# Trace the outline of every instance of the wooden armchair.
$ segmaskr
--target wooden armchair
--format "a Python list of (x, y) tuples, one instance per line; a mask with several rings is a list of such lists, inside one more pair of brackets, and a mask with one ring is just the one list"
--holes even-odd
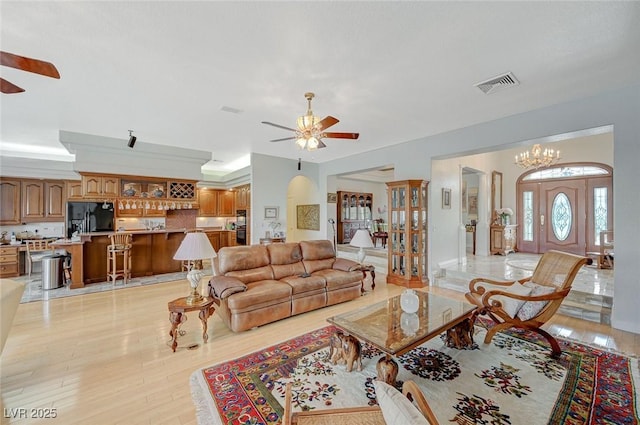
[(584, 265), (593, 262), (590, 258), (568, 253), (552, 250), (543, 254), (538, 263), (532, 276), (516, 281), (499, 281), (482, 278), (472, 279), (469, 284), (469, 292), (465, 294), (467, 300), (478, 306), (477, 314), (488, 315), (496, 324), (487, 331), (484, 342), (489, 343), (498, 331), (512, 327), (521, 328), (537, 332), (549, 341), (552, 351), (552, 357), (558, 357), (561, 353), (558, 343), (551, 335), (541, 328), (557, 311), (563, 300), (570, 291), (572, 283), (580, 268)]
[[(296, 412), (292, 412), (292, 402), (291, 383), (287, 383), (286, 387), (284, 411), (282, 425), (382, 425), (386, 424), (381, 408), (378, 406), (368, 406), (345, 408), (325, 409)], [(411, 401), (415, 403), (415, 405), (425, 418), (428, 425), (440, 425), (421, 391), (415, 382), (411, 381), (406, 381), (403, 386), (403, 394)]]

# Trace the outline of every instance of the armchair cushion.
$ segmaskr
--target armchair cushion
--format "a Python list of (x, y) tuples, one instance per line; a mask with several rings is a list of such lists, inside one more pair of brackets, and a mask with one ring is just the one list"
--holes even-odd
[[(487, 283), (479, 283), (477, 287), (483, 287), (487, 291), (497, 290), (520, 296), (529, 296), (533, 289), (525, 286), (516, 281), (512, 285), (506, 286), (494, 285)], [(502, 305), (502, 309), (512, 318), (516, 317), (517, 313), (526, 301), (512, 298), (504, 295), (495, 295), (490, 299), (500, 301)]]
[(385, 421), (387, 425), (404, 425), (408, 424), (417, 425), (429, 425), (429, 423), (419, 410), (411, 402), (407, 397), (393, 387), (382, 381), (374, 380), (374, 385), (376, 393), (376, 397)]
[[(529, 320), (536, 316), (548, 303), (547, 299), (542, 301), (528, 301), (524, 303), (517, 313), (518, 318), (523, 321)], [(530, 281), (523, 285), (532, 289), (530, 296), (548, 295), (556, 291), (556, 287), (540, 285)]]

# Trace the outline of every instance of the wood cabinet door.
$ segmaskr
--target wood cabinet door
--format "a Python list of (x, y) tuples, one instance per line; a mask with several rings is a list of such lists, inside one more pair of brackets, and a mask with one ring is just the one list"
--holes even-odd
[(82, 189), (82, 181), (73, 181), (69, 180), (65, 182), (66, 188), (66, 192), (67, 200), (72, 199), (81, 199), (83, 194)]
[(205, 188), (198, 189), (199, 209), (198, 214), (199, 216), (212, 217), (218, 216), (218, 191)]
[(102, 178), (99, 176), (82, 176), (82, 195), (85, 197), (97, 197), (101, 195), (102, 189)]
[(216, 252), (220, 249), (220, 236), (221, 232), (210, 232), (206, 233), (209, 240), (211, 244)]
[(44, 218), (44, 182), (40, 181), (35, 181), (23, 180), (22, 185), (22, 219), (39, 219)]
[(116, 177), (108, 177), (104, 176), (106, 177), (102, 177), (102, 196), (114, 197), (119, 195), (119, 179)]
[(20, 210), (20, 195), (21, 185), (19, 180), (4, 180), (0, 182), (0, 200), (1, 204), (0, 213), (0, 224), (19, 224), (21, 219)]
[(235, 217), (235, 193), (231, 191), (226, 190), (224, 191), (218, 191), (218, 217)]
[(65, 196), (65, 185), (63, 181), (45, 181), (45, 216), (48, 218), (56, 219), (54, 218), (64, 219), (65, 215), (65, 205), (66, 201)]

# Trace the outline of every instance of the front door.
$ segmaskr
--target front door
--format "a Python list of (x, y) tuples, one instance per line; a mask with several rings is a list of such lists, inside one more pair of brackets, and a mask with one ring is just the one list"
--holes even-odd
[(613, 229), (612, 174), (610, 167), (600, 164), (577, 164), (569, 166), (558, 166), (557, 170), (537, 171), (524, 174), (517, 180), (518, 250), (522, 252), (542, 253), (552, 249), (584, 255), (588, 251), (597, 250), (597, 236), (601, 230)]
[(585, 180), (573, 180), (571, 181), (556, 181), (544, 182), (540, 184), (540, 203), (539, 207), (540, 237), (540, 252), (545, 252), (552, 249), (584, 255), (586, 251), (585, 233), (586, 227)]

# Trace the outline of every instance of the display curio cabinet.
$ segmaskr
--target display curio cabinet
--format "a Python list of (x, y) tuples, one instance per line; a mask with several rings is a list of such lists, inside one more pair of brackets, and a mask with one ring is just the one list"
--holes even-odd
[(387, 282), (407, 287), (421, 287), (428, 284), (427, 261), (427, 188), (428, 182), (423, 180), (406, 180), (387, 183), (389, 213), (388, 222), (388, 265)]
[(367, 193), (338, 191), (337, 194), (339, 204), (337, 214), (338, 224), (337, 233), (338, 243), (342, 244), (349, 243), (357, 230), (362, 228), (369, 229), (372, 218), (373, 196), (371, 193)]

